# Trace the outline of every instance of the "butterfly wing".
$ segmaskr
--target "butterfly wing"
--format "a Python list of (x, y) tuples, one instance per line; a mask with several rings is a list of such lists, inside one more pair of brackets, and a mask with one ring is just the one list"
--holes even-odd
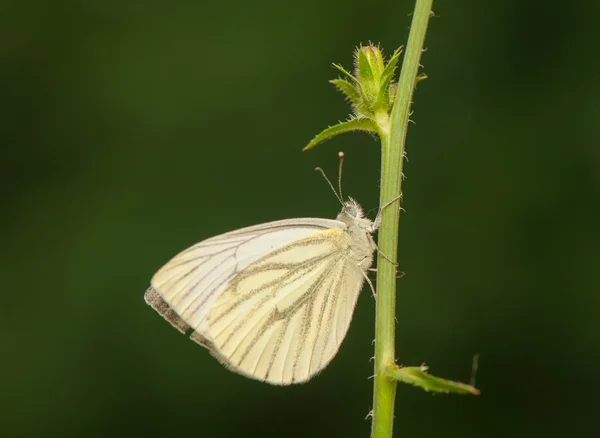
[[(328, 229), (340, 229), (344, 227), (343, 223), (333, 220), (312, 218), (277, 221), (245, 228), (213, 237), (200, 242), (176, 255), (153, 276), (146, 301), (164, 316), (170, 320), (161, 310), (168, 306), (191, 327), (198, 327), (208, 311), (212, 303), (230, 280), (254, 261), (268, 253), (290, 242), (317, 231)], [(157, 297), (161, 298), (165, 303), (157, 302)]]
[(300, 383), (307, 380), (326, 366), (335, 355), (347, 331), (364, 278), (359, 266), (347, 255), (352, 240), (344, 231), (332, 229), (316, 232), (288, 244), (254, 262), (230, 282), (214, 302), (206, 320), (206, 325), (199, 330), (199, 337), (210, 342), (213, 354), (232, 369), (250, 377), (276, 384)]
[(340, 221), (309, 218), (284, 220), (247, 228), (217, 236), (199, 243), (179, 254), (157, 272), (145, 296), (146, 301), (182, 332), (194, 328), (193, 339), (210, 349), (213, 354), (232, 369), (247, 376), (277, 384), (287, 384), (306, 380), (325, 366), (335, 354), (347, 330), (363, 279), (363, 272), (347, 255), (350, 238), (343, 230), (346, 226)]

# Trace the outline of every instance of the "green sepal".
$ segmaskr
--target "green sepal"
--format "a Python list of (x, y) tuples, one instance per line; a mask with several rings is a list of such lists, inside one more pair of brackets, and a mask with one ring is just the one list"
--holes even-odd
[(351, 73), (338, 64), (333, 64), (340, 74), (339, 78), (329, 81), (345, 94), (352, 105), (352, 114), (350, 120), (346, 122), (341, 122), (324, 130), (313, 139), (303, 150), (307, 150), (337, 134), (349, 131), (357, 130), (377, 133), (379, 135), (389, 129), (389, 116), (394, 100), (396, 85), (394, 81), (395, 70), (401, 54), (401, 48), (396, 50), (386, 64), (381, 49), (373, 44), (357, 47), (354, 53), (354, 69)]
[(389, 91), (395, 91), (390, 86), (394, 77), (396, 66), (399, 60), (402, 48), (398, 48), (389, 60), (381, 76), (379, 93), (375, 103), (375, 107), (384, 106), (386, 110), (392, 107), (394, 94)]
[(345, 122), (341, 122), (325, 129), (318, 134), (310, 141), (308, 145), (303, 148), (303, 152), (312, 148), (318, 144), (323, 142), (339, 134), (352, 131), (359, 131), (372, 132), (376, 133), (376, 126), (372, 120), (364, 118), (354, 118)]
[(369, 57), (367, 54), (371, 46), (366, 47), (360, 47), (356, 52), (356, 74), (358, 81), (363, 83), (366, 82), (372, 83), (375, 79), (376, 75), (371, 65)]
[(385, 374), (392, 379), (405, 383), (420, 387), (426, 391), (446, 393), (468, 394), (479, 395), (481, 391), (471, 385), (444, 379), (431, 375), (426, 372), (428, 368), (424, 365), (419, 367), (400, 367), (396, 365), (390, 365), (385, 368)]
[(346, 70), (340, 65), (334, 63), (333, 66), (339, 71), (353, 81), (357, 82), (356, 81), (356, 78), (349, 72)]
[(333, 84), (341, 91), (351, 100), (353, 104), (356, 104), (360, 96), (358, 91), (354, 85), (348, 81), (344, 79), (336, 79), (328, 81)]

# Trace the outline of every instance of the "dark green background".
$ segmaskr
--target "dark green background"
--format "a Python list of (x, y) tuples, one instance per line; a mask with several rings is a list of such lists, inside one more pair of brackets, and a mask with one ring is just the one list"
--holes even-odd
[[(247, 225), (291, 217), (335, 217), (340, 207), (314, 166), (322, 166), (335, 179), (338, 149), (346, 152), (344, 188), (374, 215), (378, 205), (379, 147), (376, 140), (363, 134), (343, 135), (305, 154), (299, 150), (321, 129), (347, 117), (348, 107), (327, 80), (336, 76), (332, 61), (350, 67), (352, 50), (359, 42), (380, 41), (387, 54), (406, 41), (413, 1), (196, 2), (100, 1), (16, 1), (0, 2), (0, 179), (1, 185), (0, 436), (21, 436), (368, 437), (371, 409), (374, 302), (365, 288), (348, 335), (333, 363), (311, 383), (292, 387), (272, 387), (228, 372), (204, 350), (177, 333), (143, 302), (142, 296), (153, 273), (176, 252), (203, 238)], [(422, 61), (429, 79), (418, 86), (408, 139), (399, 252), (400, 269), (408, 274), (398, 284), (397, 353), (402, 364), (428, 363), (435, 374), (468, 382), (474, 353), (481, 354), (477, 383), (481, 397), (432, 395), (407, 386), (399, 387), (396, 414), (396, 437), (591, 437), (600, 434), (600, 85), (598, 2), (553, 2), (531, 1), (480, 2), (436, 1)]]

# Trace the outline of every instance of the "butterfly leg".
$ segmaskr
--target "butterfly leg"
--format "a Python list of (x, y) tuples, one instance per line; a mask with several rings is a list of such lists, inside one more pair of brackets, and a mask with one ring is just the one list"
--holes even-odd
[[(381, 206), (372, 226), (372, 231), (377, 230), (381, 224), (382, 220), (382, 211), (393, 203), (402, 198), (402, 194), (400, 194)], [(398, 266), (398, 263), (393, 261), (382, 252), (377, 245), (372, 236), (369, 236), (374, 247), (378, 252), (383, 257), (389, 262), (395, 266)]]
[(393, 261), (389, 258), (376, 246), (376, 248), (379, 254), (389, 262), (396, 267), (400, 264), (398, 262)]
[(376, 296), (376, 292), (373, 284), (371, 280), (368, 275), (368, 271), (371, 271), (371, 268), (365, 268), (361, 266), (364, 261), (367, 261), (369, 257), (366, 257), (358, 263), (359, 270), (360, 268), (361, 273), (369, 285), (371, 289), (373, 297), (375, 298)]
[[(396, 276), (396, 279), (399, 279), (405, 276), (407, 274), (404, 272), (402, 272)], [(377, 272), (377, 268), (369, 268), (368, 270), (371, 272)]]
[(379, 254), (383, 257), (389, 262), (396, 267), (397, 265), (398, 267), (398, 263), (393, 261), (382, 252), (379, 248), (372, 236), (369, 233), (368, 237), (372, 244), (374, 249), (376, 249)]
[(377, 229), (378, 229), (381, 224), (382, 220), (382, 211), (387, 207), (398, 200), (402, 198), (403, 194), (400, 194), (380, 207), (377, 215), (373, 223), (373, 231)]
[(374, 298), (376, 298), (376, 292), (374, 286), (372, 282), (368, 276), (366, 272), (361, 269), (361, 272), (363, 276), (369, 285), (371, 289), (373, 297)]

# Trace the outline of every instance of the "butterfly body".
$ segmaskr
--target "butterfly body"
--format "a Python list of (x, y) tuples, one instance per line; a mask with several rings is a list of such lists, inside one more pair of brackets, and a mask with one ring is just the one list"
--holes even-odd
[(350, 198), (335, 220), (312, 218), (283, 220), (241, 229), (205, 240), (178, 254), (155, 274), (145, 297), (146, 301), (183, 333), (193, 329), (192, 339), (209, 349), (216, 358), (234, 371), (252, 378), (282, 385), (306, 381), (325, 367), (335, 355), (348, 329), (355, 305), (376, 247), (371, 236), (377, 226), (363, 216), (362, 208)]
[(372, 264), (373, 259), (372, 257), (376, 247), (371, 234), (376, 230), (377, 226), (370, 220), (365, 218), (361, 207), (351, 197), (336, 219), (346, 225), (345, 232), (349, 235), (351, 243), (350, 247), (351, 253), (355, 261), (366, 271)]

